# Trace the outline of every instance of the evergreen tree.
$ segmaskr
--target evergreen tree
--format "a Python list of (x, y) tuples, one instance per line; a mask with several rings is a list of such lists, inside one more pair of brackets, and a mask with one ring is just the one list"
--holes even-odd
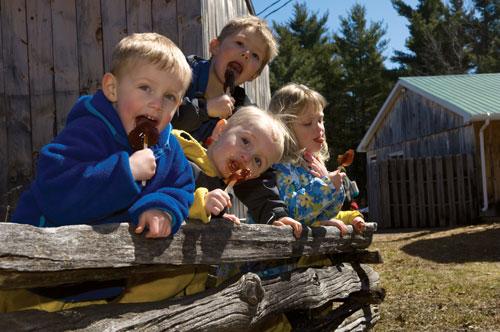
[(465, 73), (473, 68), (471, 49), (471, 40), (468, 29), (471, 13), (467, 13), (464, 6), (463, 0), (451, 0), (449, 7), (440, 0), (420, 0), (415, 10), (402, 0), (392, 0), (393, 5), (400, 15), (406, 17), (409, 22), (410, 37), (406, 40), (406, 45), (410, 52), (396, 51), (391, 60), (400, 63), (409, 75), (417, 76), (422, 75), (454, 74)]
[(327, 31), (326, 23), (328, 18), (328, 12), (320, 17), (315, 13), (310, 13), (305, 4), (296, 3), (294, 6), (294, 16), (285, 24), (279, 24), (273, 23), (273, 27), (277, 35), (277, 38), (280, 45), (280, 52), (278, 56), (270, 65), (270, 80), (272, 92), (289, 82), (302, 83), (322, 93), (329, 88), (329, 82), (336, 74), (336, 65), (333, 60), (333, 48), (329, 37)]
[[(384, 102), (394, 82), (387, 79), (383, 53), (387, 44), (387, 40), (383, 38), (387, 31), (381, 22), (372, 22), (368, 25), (366, 18), (366, 10), (364, 6), (357, 4), (351, 8), (346, 17), (340, 17), (340, 29), (338, 33), (334, 34), (335, 50), (336, 57), (341, 64), (341, 79), (338, 85), (333, 87), (335, 94), (328, 96), (331, 102), (327, 115), (327, 128), (329, 144), (333, 156), (340, 154), (349, 148), (356, 148)], [(348, 170), (351, 176), (356, 179), (362, 187), (365, 183), (365, 156), (357, 156), (353, 165)], [(337, 158), (332, 158), (331, 163), (335, 164)]]
[(473, 41), (473, 46), (474, 60), (477, 72), (481, 73), (494, 72), (500, 72), (500, 1), (496, 0), (473, 0), (474, 8), (474, 14), (470, 19), (470, 31)]

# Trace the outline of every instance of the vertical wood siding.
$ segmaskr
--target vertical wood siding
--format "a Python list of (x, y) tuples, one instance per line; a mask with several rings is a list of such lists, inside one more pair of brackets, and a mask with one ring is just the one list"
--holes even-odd
[[(371, 191), (369, 197), (370, 215), (371, 221), (377, 221), (380, 228), (439, 227), (470, 224), (477, 215), (478, 205), (474, 178), (476, 170), (474, 164), (474, 157), (469, 154), (461, 154), (442, 157), (430, 157), (414, 159), (394, 159), (382, 161), (369, 167), (369, 179), (380, 179), (380, 181), (370, 183)], [(376, 205), (378, 209), (371, 208)]]
[[(248, 14), (248, 9), (244, 0), (25, 0), (0, 0), (0, 68), (2, 72), (0, 83), (0, 220), (4, 220), (7, 205), (14, 205), (23, 187), (33, 179), (36, 156), (41, 147), (47, 143), (64, 127), (68, 112), (79, 96), (95, 92), (100, 87), (102, 75), (109, 67), (113, 48), (122, 37), (135, 32), (154, 31), (165, 35), (178, 44), (185, 54), (196, 54), (208, 57), (208, 42), (215, 37), (227, 20), (235, 16)], [(267, 69), (260, 78), (247, 85), (248, 95), (262, 107), (266, 107), (270, 97)]]

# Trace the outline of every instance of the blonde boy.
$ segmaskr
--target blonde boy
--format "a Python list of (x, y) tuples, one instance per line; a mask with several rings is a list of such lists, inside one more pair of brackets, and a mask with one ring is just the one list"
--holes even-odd
[[(284, 149), (285, 138), (287, 131), (283, 123), (274, 116), (253, 106), (244, 106), (228, 120), (220, 120), (213, 132), (213, 142), (206, 150), (186, 132), (173, 130), (179, 140), (187, 157), (191, 161), (195, 175), (196, 182), (195, 201), (190, 211), (190, 217), (208, 222), (211, 216), (220, 214), (225, 208), (231, 205), (230, 196), (223, 190), (227, 185), (226, 181), (235, 169), (242, 169), (247, 168), (250, 172), (249, 180), (257, 178), (270, 167), (281, 159)], [(225, 214), (224, 217), (238, 223), (239, 219), (232, 215)], [(265, 200), (259, 204), (266, 204)]]
[[(123, 38), (113, 52), (111, 71), (103, 76), (101, 89), (93, 95), (81, 97), (70, 112), (65, 128), (53, 141), (42, 149), (39, 158), (36, 179), (20, 200), (11, 221), (43, 227), (51, 227), (74, 224), (88, 224), (92, 225), (130, 221), (135, 226), (135, 232), (152, 238), (165, 237), (176, 232), (186, 217), (193, 201), (194, 183), (189, 164), (171, 130), (170, 120), (180, 104), (191, 77), (191, 71), (181, 51), (166, 37), (153, 33), (141, 33)], [(112, 288), (98, 283), (70, 288), (58, 287), (53, 289), (33, 290), (37, 295), (25, 290), (0, 293), (0, 311), (10, 311), (31, 308), (54, 310), (112, 299), (122, 293), (123, 285), (118, 282)], [(141, 118), (146, 118), (159, 132), (158, 143), (152, 147), (133, 152), (127, 137)]]

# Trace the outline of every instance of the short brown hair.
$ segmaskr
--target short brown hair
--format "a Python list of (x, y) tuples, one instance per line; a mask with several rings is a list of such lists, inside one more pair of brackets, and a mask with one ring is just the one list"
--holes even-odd
[(256, 32), (262, 37), (267, 46), (267, 51), (264, 56), (261, 67), (258, 73), (260, 74), (267, 63), (271, 61), (278, 53), (278, 44), (265, 20), (263, 20), (256, 16), (250, 15), (246, 16), (237, 17), (232, 19), (225, 25), (220, 33), (216, 38), (221, 42), (226, 38), (231, 35), (240, 31), (247, 28), (254, 28)]
[(116, 45), (112, 55), (111, 66), (111, 73), (116, 76), (119, 77), (128, 66), (134, 65), (141, 61), (145, 61), (158, 66), (162, 70), (171, 72), (181, 78), (183, 85), (183, 91), (186, 91), (191, 81), (191, 69), (183, 53), (171, 40), (164, 36), (156, 33), (135, 33), (125, 37)]

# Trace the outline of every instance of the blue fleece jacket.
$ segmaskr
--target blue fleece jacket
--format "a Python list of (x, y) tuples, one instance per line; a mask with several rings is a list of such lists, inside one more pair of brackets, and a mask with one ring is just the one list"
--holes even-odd
[(172, 233), (176, 232), (185, 218), (193, 201), (194, 181), (191, 169), (176, 138), (171, 133), (171, 124), (160, 135), (159, 143), (151, 148), (156, 156), (156, 174), (147, 183), (146, 187), (142, 188), (140, 182), (134, 181), (129, 164), (129, 158), (132, 153), (125, 130), (115, 109), (102, 92), (98, 91), (95, 95), (81, 97), (70, 112), (65, 128), (52, 142), (41, 149), (37, 167), (36, 178), (28, 189), (21, 197), (12, 218), (13, 222), (29, 224), (42, 227), (48, 227), (78, 224), (98, 224), (118, 222), (130, 222), (137, 224), (140, 214), (149, 209), (160, 209), (170, 214), (172, 218)]

